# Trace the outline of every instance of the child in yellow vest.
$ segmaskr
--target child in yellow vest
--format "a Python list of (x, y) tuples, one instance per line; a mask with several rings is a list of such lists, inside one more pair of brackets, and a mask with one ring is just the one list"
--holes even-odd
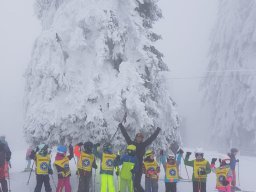
[(79, 179), (78, 192), (87, 192), (91, 191), (92, 175), (92, 168), (97, 169), (96, 161), (95, 157), (93, 153), (93, 143), (88, 141), (81, 145), (80, 150), (76, 152), (77, 154), (78, 163), (77, 164), (77, 169), (79, 177)]
[(166, 192), (176, 192), (177, 190), (177, 186), (176, 186), (179, 179), (179, 166), (181, 162), (182, 153), (178, 153), (177, 155), (177, 159), (176, 156), (172, 153), (170, 153), (165, 161), (163, 162), (162, 163), (165, 170), (165, 182)]
[(48, 146), (45, 144), (40, 144), (36, 149), (36, 151), (32, 151), (30, 157), (32, 159), (34, 159), (36, 166), (36, 171), (35, 169), (36, 177), (36, 186), (34, 192), (41, 192), (42, 186), (44, 184), (46, 192), (52, 192), (52, 189), (50, 185), (50, 181), (49, 174), (53, 174), (53, 172), (51, 166), (51, 160), (50, 156), (48, 152)]
[(193, 192), (206, 192), (206, 188), (207, 174), (209, 174), (211, 171), (210, 165), (208, 161), (204, 159), (204, 154), (201, 148), (197, 148), (195, 152), (195, 155), (196, 159), (191, 161), (189, 161), (189, 158), (191, 154), (191, 152), (187, 152), (186, 155), (184, 162), (185, 165), (193, 167), (193, 174), (192, 178), (193, 186)]
[(113, 175), (114, 172), (114, 168), (118, 166), (120, 160), (120, 156), (113, 153), (112, 145), (109, 143), (105, 143), (103, 146), (103, 151), (102, 153), (98, 152), (98, 149), (96, 152), (97, 157), (101, 159), (101, 168), (100, 172), (101, 176), (101, 192), (115, 192), (114, 180)]
[(154, 152), (151, 150), (147, 150), (145, 156), (143, 163), (143, 172), (145, 175), (145, 192), (158, 192), (158, 182), (160, 170), (160, 168), (157, 162), (154, 157)]
[(232, 171), (230, 167), (230, 158), (228, 157), (223, 158), (225, 159), (220, 160), (220, 167), (216, 168), (215, 166), (216, 158), (213, 158), (211, 162), (211, 167), (212, 171), (216, 174), (216, 189), (220, 192), (231, 192), (231, 183), (233, 178)]
[(65, 187), (65, 192), (71, 192), (71, 187), (70, 180), (71, 172), (69, 164), (69, 162), (73, 157), (74, 156), (73, 151), (73, 147), (71, 144), (69, 147), (69, 154), (68, 156), (66, 155), (67, 151), (67, 147), (65, 146), (58, 146), (57, 149), (57, 153), (55, 159), (54, 165), (58, 173), (58, 177), (57, 192), (62, 192), (62, 188), (63, 190)]

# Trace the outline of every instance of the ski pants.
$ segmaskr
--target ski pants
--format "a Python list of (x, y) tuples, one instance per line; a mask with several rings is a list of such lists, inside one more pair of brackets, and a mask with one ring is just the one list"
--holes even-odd
[(236, 185), (236, 171), (234, 170), (232, 170), (232, 176), (233, 176), (231, 184), (234, 188)]
[(101, 192), (115, 192), (114, 178), (113, 175), (103, 174), (101, 174)]
[(58, 181), (57, 188), (56, 192), (62, 192), (62, 191), (65, 187), (65, 192), (71, 192), (71, 190), (70, 177), (67, 177), (63, 178), (58, 178)]
[(177, 187), (177, 183), (175, 182), (166, 182), (165, 184), (166, 192), (175, 192), (177, 191), (176, 187), (177, 189), (176, 185)]
[(145, 181), (145, 192), (158, 192), (158, 181), (157, 179), (147, 178), (146, 176)]
[(50, 180), (49, 175), (38, 175), (37, 173), (36, 178), (36, 182), (37, 180), (36, 186), (34, 192), (41, 192), (42, 186), (44, 183), (45, 191), (46, 192), (52, 192), (52, 189), (50, 185)]
[(2, 187), (2, 192), (8, 192), (8, 187), (7, 180), (5, 179), (0, 179), (1, 186), (0, 190), (0, 192)]
[(145, 192), (145, 191), (141, 185), (142, 171), (141, 169), (140, 171), (139, 171), (135, 173), (134, 182), (134, 191), (137, 192)]
[(80, 175), (79, 179), (78, 192), (89, 192), (91, 190), (92, 182), (92, 176), (91, 174), (89, 175)]
[(206, 192), (206, 182), (203, 182), (193, 181), (193, 192)]
[(134, 192), (133, 187), (133, 181), (131, 178), (130, 180), (124, 179), (120, 177), (120, 192), (127, 192), (128, 189), (128, 192)]

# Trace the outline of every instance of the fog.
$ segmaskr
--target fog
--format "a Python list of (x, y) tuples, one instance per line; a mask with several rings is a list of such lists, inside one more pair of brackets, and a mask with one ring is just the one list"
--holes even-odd
[(28, 64), (32, 47), (36, 37), (40, 34), (40, 24), (33, 12), (33, 0), (27, 0), (23, 1), (17, 0), (2, 0), (0, 8), (0, 57), (1, 61), (0, 68), (0, 135), (6, 135), (8, 141), (11, 148), (22, 148), (25, 146), (25, 142), (23, 138), (23, 110), (24, 84), (24, 80), (23, 75)]
[[(199, 90), (199, 84), (202, 79), (198, 78), (205, 70), (207, 63), (207, 55), (209, 44), (209, 39), (211, 30), (214, 24), (217, 11), (217, 1), (193, 0), (194, 1), (182, 0), (160, 0), (160, 6), (163, 10), (164, 18), (159, 23), (155, 25), (155, 30), (163, 36), (163, 40), (158, 43), (158, 48), (165, 54), (165, 61), (169, 66), (171, 71), (168, 78), (171, 94), (177, 105), (180, 115), (184, 121), (182, 128), (182, 136), (185, 144), (191, 146), (206, 146), (208, 137), (209, 114), (206, 107), (201, 106), (202, 94)], [(21, 0), (2, 0), (0, 10), (0, 22), (1, 26), (0, 35), (0, 56), (1, 60), (0, 71), (0, 135), (6, 135), (11, 148), (24, 148), (26, 145), (23, 136), (23, 114), (24, 80), (23, 75), (29, 62), (33, 44), (36, 38), (40, 33), (40, 24), (33, 12), (33, 0), (19, 1)]]

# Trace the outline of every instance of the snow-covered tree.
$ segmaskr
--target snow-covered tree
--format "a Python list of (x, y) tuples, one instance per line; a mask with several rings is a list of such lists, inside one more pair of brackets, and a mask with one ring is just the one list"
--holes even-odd
[(256, 59), (256, 4), (254, 0), (220, 0), (217, 22), (212, 35), (212, 43), (210, 49), (210, 61), (208, 65), (208, 70), (213, 72), (207, 74), (208, 78), (205, 79), (203, 83), (205, 90), (207, 100), (211, 105), (213, 114), (212, 133), (213, 138), (219, 143), (218, 147), (228, 147), (237, 146), (241, 148), (245, 151), (251, 149), (255, 150), (256, 134), (256, 80), (255, 73), (256, 67), (255, 63)]
[[(37, 16), (41, 21), (43, 31), (35, 43), (30, 64), (26, 73), (26, 91), (25, 102), (26, 112), (24, 130), (28, 142), (45, 142), (52, 143), (88, 140), (96, 142), (109, 140), (116, 130), (119, 122), (121, 122), (126, 112), (125, 125), (132, 137), (137, 131), (141, 131), (148, 135), (152, 133), (158, 126), (162, 128), (162, 133), (156, 143), (164, 146), (173, 140), (179, 140), (179, 118), (174, 107), (174, 103), (168, 95), (164, 74), (168, 69), (164, 62), (162, 53), (157, 50), (154, 44), (161, 37), (153, 32), (153, 24), (162, 16), (156, 0), (36, 0), (35, 6)], [(119, 132), (115, 140), (123, 139)]]

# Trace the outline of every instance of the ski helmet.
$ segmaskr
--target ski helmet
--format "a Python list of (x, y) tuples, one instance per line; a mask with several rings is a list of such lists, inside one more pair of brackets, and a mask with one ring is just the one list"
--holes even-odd
[(68, 147), (64, 146), (61, 145), (57, 147), (57, 153), (61, 154), (65, 154), (67, 152), (67, 148)]
[(195, 152), (195, 156), (198, 157), (199, 156), (203, 157), (204, 155), (203, 149), (201, 147), (197, 147), (199, 148), (196, 148)]
[(41, 144), (38, 146), (39, 150), (39, 154), (43, 155), (43, 156), (47, 155), (48, 151), (48, 145), (44, 144)]
[(103, 146), (103, 152), (108, 153), (112, 153), (112, 145), (111, 144), (107, 142), (107, 144), (106, 142)]
[(224, 155), (221, 159), (220, 164), (220, 166), (230, 165), (230, 157), (228, 155)]
[(231, 152), (232, 154), (237, 153), (238, 153), (239, 150), (236, 148), (231, 148)]
[(145, 154), (145, 158), (150, 157), (152, 155), (154, 155), (154, 151), (152, 149), (148, 149)]
[(91, 154), (93, 151), (93, 143), (89, 141), (88, 141), (83, 144), (83, 148), (84, 152)]
[(134, 156), (136, 152), (136, 146), (134, 145), (128, 145), (127, 147), (127, 151), (128, 155)]
[(175, 160), (175, 155), (172, 153), (170, 153), (167, 158), (167, 160)]

